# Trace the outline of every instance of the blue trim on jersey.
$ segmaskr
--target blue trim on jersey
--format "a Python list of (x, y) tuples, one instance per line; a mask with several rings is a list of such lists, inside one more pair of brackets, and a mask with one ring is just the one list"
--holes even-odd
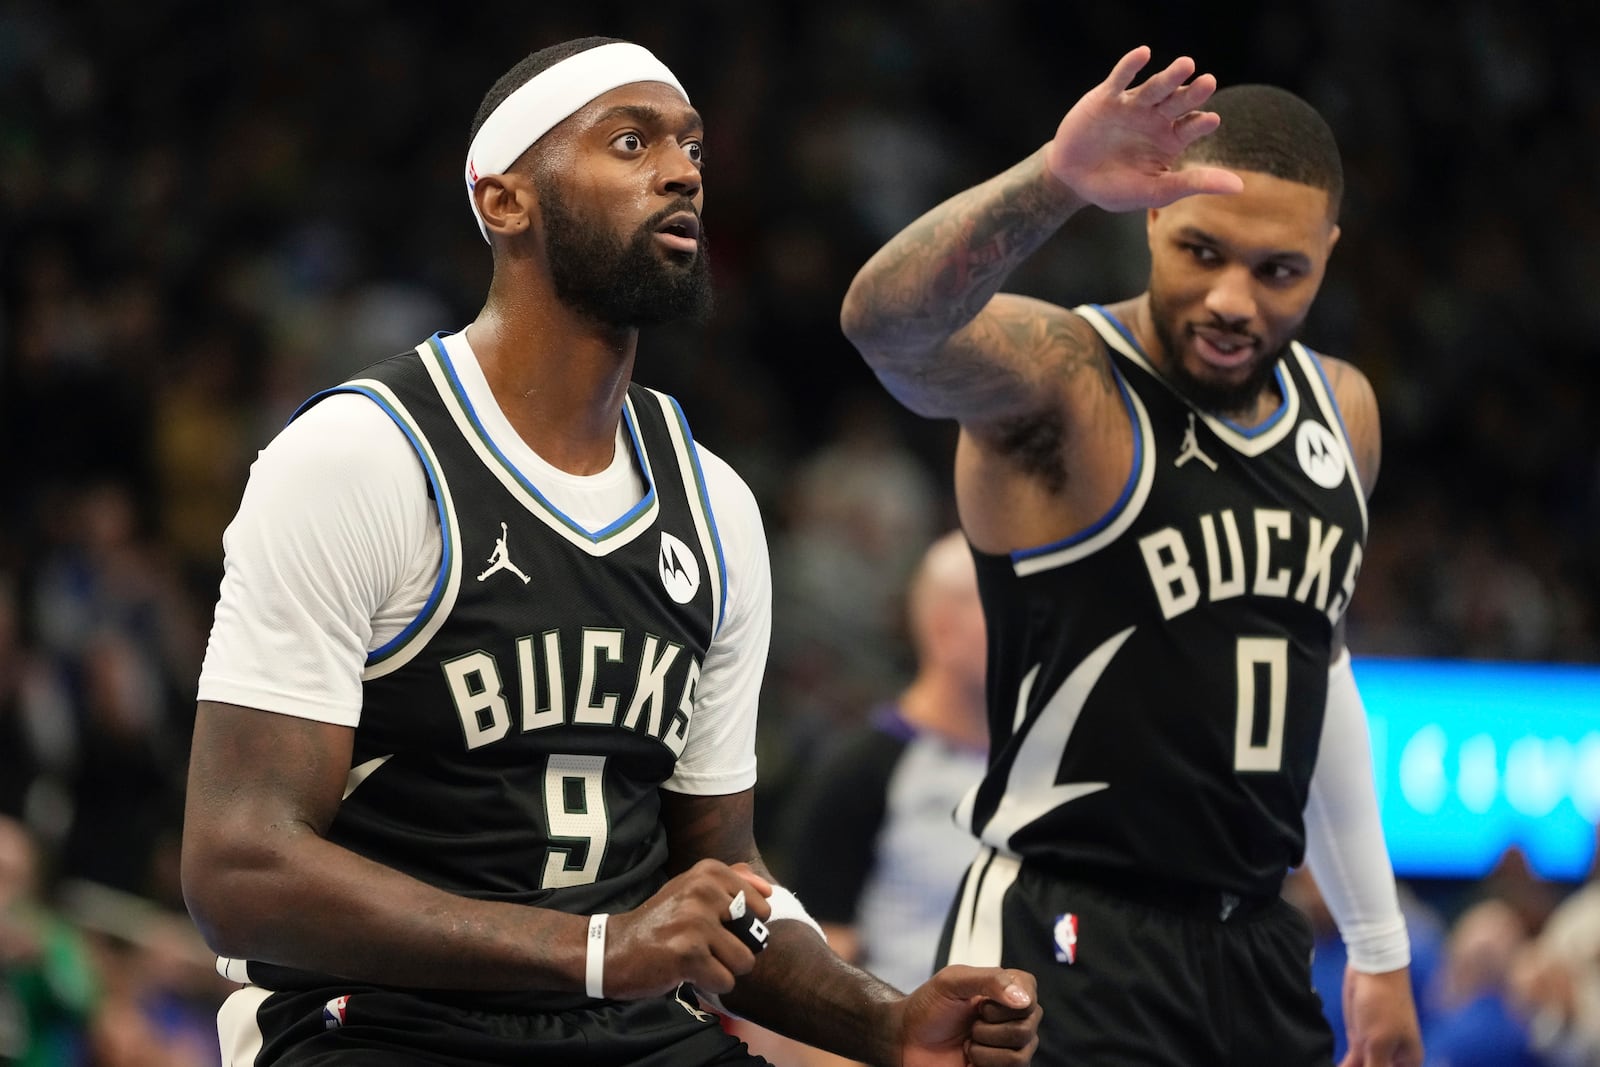
[(1342, 434), (1347, 443), (1353, 444), (1342, 416), (1342, 412), (1330, 380), (1327, 376), (1318, 353), (1306, 346), (1302, 345), (1309, 358), (1309, 360), (1322, 382)]
[[(1266, 432), (1279, 422), (1288, 411), (1288, 393), (1285, 384), (1281, 356), (1279, 362), (1275, 364), (1274, 371), (1279, 386), (1280, 398), (1279, 407), (1267, 421), (1256, 427), (1247, 429), (1229, 419), (1213, 416), (1245, 438), (1253, 438)], [(1093, 308), (1101, 313), (1141, 356), (1154, 368), (1154, 363), (1127, 327), (1113, 314), (1100, 304), (1090, 304)]]
[(1042, 546), (1011, 551), (1010, 558), (1014, 563), (1072, 546), (1094, 536), (1114, 521), (1127, 505), (1138, 483), (1144, 460), (1143, 445), (1143, 432), (1134, 407), (1129, 387), (1120, 370), (1112, 362), (1111, 367), (1128, 414), (1133, 435), (1134, 453), (1130, 474), (1119, 497), (1107, 512), (1087, 528), (1060, 541)]
[(387, 400), (370, 388), (351, 385), (342, 385), (316, 393), (298, 408), (291, 417), (292, 421), (313, 405), (331, 395), (342, 393), (361, 395), (370, 399), (392, 419), (408, 440), (422, 465), (431, 487), (441, 531), (442, 553), (438, 576), (428, 598), (416, 617), (386, 643), (368, 654), (365, 665), (370, 666), (386, 658), (412, 638), (426, 623), (438, 608), (452, 563), (454, 546), (444, 507), (440, 478), (424, 450), (416, 434)]
[(715, 623), (713, 634), (719, 631), (727, 609), (727, 567), (722, 545), (697, 449), (693, 436), (681, 407), (674, 397), (667, 396), (676, 415), (687, 444), (687, 450), (693, 469), (697, 489), (708, 524), (713, 546), (717, 556), (721, 591), (719, 616)]
[(1229, 419), (1216, 416), (1219, 420), (1245, 438), (1253, 438), (1265, 433), (1281, 421), (1288, 411), (1288, 395), (1282, 359), (1273, 367), (1280, 394), (1280, 403), (1277, 409), (1268, 420), (1252, 429), (1248, 429)]
[(452, 362), (440, 339), (445, 334), (441, 331), (430, 337), (428, 342), (440, 360), (455, 395), (481, 440), (506, 470), (510, 472), (521, 487), (529, 493), (549, 512), (571, 530), (594, 543), (599, 543), (617, 531), (630, 525), (653, 504), (656, 492), (648, 465), (643, 461), (644, 446), (625, 405), (623, 415), (636, 455), (640, 457), (639, 468), (648, 490), (640, 501), (616, 520), (597, 531), (588, 530), (551, 503), (502, 452), (487, 432), (460, 382)]

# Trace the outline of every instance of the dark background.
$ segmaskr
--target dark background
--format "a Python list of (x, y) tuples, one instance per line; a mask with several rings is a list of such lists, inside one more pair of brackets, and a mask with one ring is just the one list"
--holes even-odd
[[(777, 816), (798, 761), (907, 677), (898, 591), (921, 547), (954, 521), (948, 490), (952, 426), (913, 419), (887, 399), (836, 327), (839, 301), (854, 271), (885, 238), (940, 199), (1007, 166), (1049, 138), (1063, 112), (1133, 44), (1152, 44), (1158, 65), (1187, 52), (1224, 84), (1264, 80), (1301, 92), (1329, 117), (1346, 157), (1344, 234), (1304, 339), (1370, 375), (1384, 412), (1385, 458), (1349, 640), (1357, 653), (1600, 661), (1600, 395), (1592, 368), (1600, 349), (1600, 76), (1588, 59), (1600, 37), (1591, 5), (1342, 2), (1193, 4), (1009, 2), (527, 5), (213, 2), (0, 2), (0, 786), (0, 812), (22, 818), (42, 850), (48, 882), (86, 878), (178, 909), (174, 857), (194, 688), (220, 572), (222, 535), (254, 455), (304, 396), (437, 330), (463, 327), (479, 309), (491, 263), (465, 203), (461, 172), (470, 121), (488, 85), (530, 50), (595, 32), (643, 42), (673, 68), (707, 121), (706, 217), (720, 299), (712, 324), (645, 334), (637, 377), (681, 396), (700, 440), (739, 468), (762, 502), (775, 562), (775, 640), (762, 728), (764, 825)], [(1143, 287), (1143, 220), (1082, 214), (1018, 276), (1013, 287), (1062, 303), (1123, 298)]]

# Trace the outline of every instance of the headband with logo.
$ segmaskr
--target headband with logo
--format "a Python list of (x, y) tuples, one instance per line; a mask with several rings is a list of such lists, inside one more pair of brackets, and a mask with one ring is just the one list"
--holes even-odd
[(687, 95), (670, 70), (643, 46), (618, 41), (586, 50), (554, 64), (519, 87), (495, 108), (474, 137), (467, 156), (465, 174), (470, 206), (486, 241), (490, 237), (471, 192), (481, 175), (502, 173), (550, 129), (600, 95), (623, 85), (639, 82), (662, 82), (674, 88), (687, 100)]

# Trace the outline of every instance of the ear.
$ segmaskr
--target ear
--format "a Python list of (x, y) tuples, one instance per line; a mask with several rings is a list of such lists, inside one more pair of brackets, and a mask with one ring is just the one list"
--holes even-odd
[(491, 233), (506, 235), (519, 235), (527, 232), (537, 223), (537, 201), (526, 179), (514, 174), (491, 174), (480, 177), (473, 189), (473, 197), (485, 225)]
[(1335, 223), (1331, 229), (1328, 241), (1328, 250), (1330, 253), (1337, 244), (1342, 232), (1340, 227)]

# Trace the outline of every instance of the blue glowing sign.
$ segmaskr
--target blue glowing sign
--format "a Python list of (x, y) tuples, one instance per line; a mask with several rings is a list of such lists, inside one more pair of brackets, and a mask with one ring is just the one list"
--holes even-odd
[(1382, 820), (1396, 872), (1402, 876), (1476, 878), (1486, 874), (1509, 845), (1519, 845), (1536, 873), (1553, 880), (1580, 880), (1590, 868), (1600, 819), (1600, 666), (1579, 666), (1357, 658), (1353, 666), (1369, 718)]

